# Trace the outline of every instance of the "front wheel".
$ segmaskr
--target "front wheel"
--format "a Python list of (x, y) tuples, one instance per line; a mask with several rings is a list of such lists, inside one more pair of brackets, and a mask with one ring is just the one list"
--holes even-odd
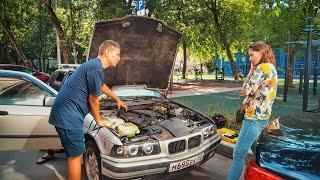
[(98, 180), (102, 179), (101, 166), (101, 160), (99, 151), (94, 141), (90, 139), (89, 139), (85, 141), (86, 149), (86, 150), (84, 154), (84, 163), (86, 175), (88, 179), (89, 180)]

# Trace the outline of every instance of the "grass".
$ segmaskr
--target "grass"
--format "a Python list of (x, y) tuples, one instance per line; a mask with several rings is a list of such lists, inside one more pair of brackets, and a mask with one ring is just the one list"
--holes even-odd
[[(238, 131), (241, 126), (235, 123), (235, 117), (236, 111), (241, 104), (242, 98), (239, 91), (233, 91), (231, 92), (215, 93), (202, 95), (192, 96), (177, 97), (172, 99), (195, 109), (211, 117), (215, 114), (221, 114), (227, 118), (228, 122), (227, 127)], [(271, 119), (274, 119), (278, 117), (283, 116), (297, 112), (302, 112), (302, 94), (298, 94), (298, 87), (290, 88), (288, 92), (287, 102), (283, 102), (283, 87), (279, 86), (277, 96), (273, 106), (273, 110)], [(308, 109), (313, 109), (317, 108), (319, 97), (319, 95), (317, 96), (312, 95), (312, 86), (310, 86), (309, 93)], [(319, 86), (318, 89), (319, 92)]]

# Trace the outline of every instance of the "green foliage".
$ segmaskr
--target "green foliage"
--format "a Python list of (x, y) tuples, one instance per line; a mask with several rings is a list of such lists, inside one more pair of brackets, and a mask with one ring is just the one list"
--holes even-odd
[[(198, 61), (211, 69), (214, 63), (216, 55), (226, 57), (225, 48), (222, 42), (225, 42), (230, 45), (232, 53), (239, 52), (246, 53), (247, 49), (249, 43), (258, 40), (264, 40), (270, 43), (274, 47), (285, 48), (286, 35), (287, 31), (291, 31), (291, 40), (306, 40), (306, 33), (302, 31), (306, 26), (306, 18), (312, 18), (316, 28), (320, 28), (320, 15), (319, 4), (317, 0), (299, 0), (295, 1), (281, 0), (159, 0), (146, 0), (147, 15), (162, 20), (167, 24), (176, 28), (183, 34), (182, 39), (186, 44), (188, 56), (191, 60)], [(7, 25), (27, 56), (36, 64), (42, 63), (42, 69), (46, 70), (43, 65), (49, 58), (56, 59), (56, 33), (42, 0), (2, 0), (0, 3), (0, 14), (4, 19)], [(82, 0), (52, 0), (52, 6), (64, 30), (69, 50), (72, 52), (72, 44), (75, 44), (78, 53), (77, 58), (84, 62), (87, 51), (93, 26), (95, 22), (102, 19), (119, 18), (135, 12), (135, 8), (136, 0), (94, 0), (90, 1)], [(14, 47), (12, 46), (0, 27), (0, 39), (13, 58), (19, 59)], [(211, 3), (216, 3), (218, 11), (218, 24), (222, 25), (218, 30), (210, 7)], [(72, 4), (73, 10), (73, 17), (71, 22), (70, 2)], [(72, 36), (72, 26), (75, 33), (75, 40)], [(226, 38), (221, 40), (221, 33)], [(1, 58), (4, 58), (4, 53), (1, 52)]]

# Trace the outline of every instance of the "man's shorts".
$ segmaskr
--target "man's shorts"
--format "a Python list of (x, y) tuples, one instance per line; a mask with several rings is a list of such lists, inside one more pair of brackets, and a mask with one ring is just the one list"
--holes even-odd
[(55, 127), (57, 131), (61, 141), (61, 143), (66, 153), (67, 157), (73, 157), (81, 155), (85, 152), (85, 150), (84, 135), (83, 130), (70, 130), (57, 127)]

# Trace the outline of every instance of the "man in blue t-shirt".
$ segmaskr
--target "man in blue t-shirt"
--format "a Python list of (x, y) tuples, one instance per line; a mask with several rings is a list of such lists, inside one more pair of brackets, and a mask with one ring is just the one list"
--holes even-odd
[(83, 140), (84, 136), (83, 129), (83, 122), (86, 115), (91, 112), (97, 124), (101, 126), (105, 126), (100, 116), (99, 109), (99, 97), (101, 92), (111, 97), (117, 104), (118, 108), (124, 107), (126, 110), (127, 106), (104, 84), (104, 76), (105, 78), (104, 70), (109, 67), (115, 67), (120, 60), (120, 48), (119, 44), (111, 40), (106, 40), (100, 45), (98, 57), (90, 60), (81, 65), (64, 84), (61, 88), (56, 98), (52, 107), (49, 119), (49, 123), (55, 126), (56, 130), (58, 133), (63, 147), (68, 158), (67, 164), (68, 175), (69, 179), (76, 180), (80, 180), (81, 176), (81, 167), (82, 155), (85, 151), (85, 145)]

